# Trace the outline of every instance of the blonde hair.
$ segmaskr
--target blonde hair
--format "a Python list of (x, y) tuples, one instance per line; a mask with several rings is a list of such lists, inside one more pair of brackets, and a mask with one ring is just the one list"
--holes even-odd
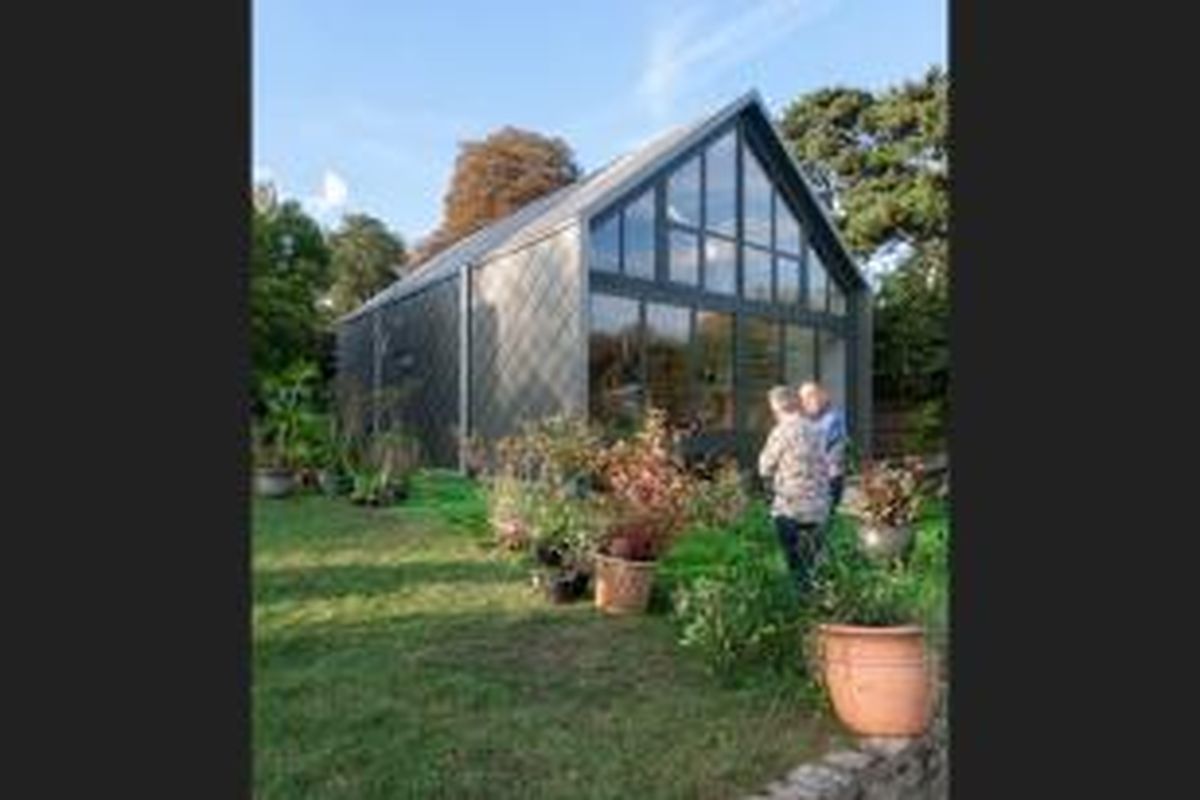
[(773, 409), (780, 411), (796, 411), (798, 403), (798, 394), (794, 392), (787, 386), (779, 385), (769, 390), (768, 395), (768, 400)]

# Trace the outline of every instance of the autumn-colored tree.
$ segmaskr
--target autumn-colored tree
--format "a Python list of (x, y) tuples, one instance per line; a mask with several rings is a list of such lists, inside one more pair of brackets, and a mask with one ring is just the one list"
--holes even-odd
[(417, 249), (412, 263), (419, 264), (491, 222), (508, 215), (535, 199), (576, 180), (580, 172), (569, 146), (564, 140), (512, 127), (504, 127), (481, 140), (462, 142), (449, 189), (445, 197), (442, 223)]

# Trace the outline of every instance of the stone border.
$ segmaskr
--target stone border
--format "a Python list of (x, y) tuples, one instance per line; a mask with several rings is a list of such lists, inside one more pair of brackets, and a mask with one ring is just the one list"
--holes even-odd
[(744, 800), (943, 800), (949, 796), (948, 725), (945, 713), (938, 713), (927, 734), (916, 738), (882, 738), (858, 739), (856, 747), (832, 752), (815, 761), (800, 765), (784, 777), (769, 784), (759, 793), (747, 796)]

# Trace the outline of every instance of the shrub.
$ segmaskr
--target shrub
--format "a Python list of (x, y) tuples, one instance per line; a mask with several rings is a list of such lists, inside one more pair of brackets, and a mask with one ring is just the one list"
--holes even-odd
[(718, 466), (710, 477), (700, 477), (692, 484), (690, 517), (694, 523), (705, 527), (722, 528), (733, 525), (748, 509), (750, 498), (735, 460), (727, 459)]
[(908, 459), (901, 463), (870, 462), (863, 465), (859, 481), (860, 499), (855, 513), (868, 524), (898, 527), (913, 523), (920, 514), (921, 502), (921, 468), (919, 459)]

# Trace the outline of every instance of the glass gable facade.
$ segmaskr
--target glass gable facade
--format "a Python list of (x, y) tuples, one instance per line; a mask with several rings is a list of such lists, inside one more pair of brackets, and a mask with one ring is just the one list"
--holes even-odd
[(650, 405), (665, 410), (674, 425), (685, 426), (698, 435), (757, 448), (772, 424), (765, 393), (774, 385), (820, 378), (840, 402), (848, 402), (849, 366), (847, 357), (848, 295), (809, 241), (810, 229), (788, 186), (784, 187), (741, 120), (711, 135), (611, 208), (594, 217), (590, 227), (590, 279), (589, 405), (594, 420), (605, 427), (629, 430)]

